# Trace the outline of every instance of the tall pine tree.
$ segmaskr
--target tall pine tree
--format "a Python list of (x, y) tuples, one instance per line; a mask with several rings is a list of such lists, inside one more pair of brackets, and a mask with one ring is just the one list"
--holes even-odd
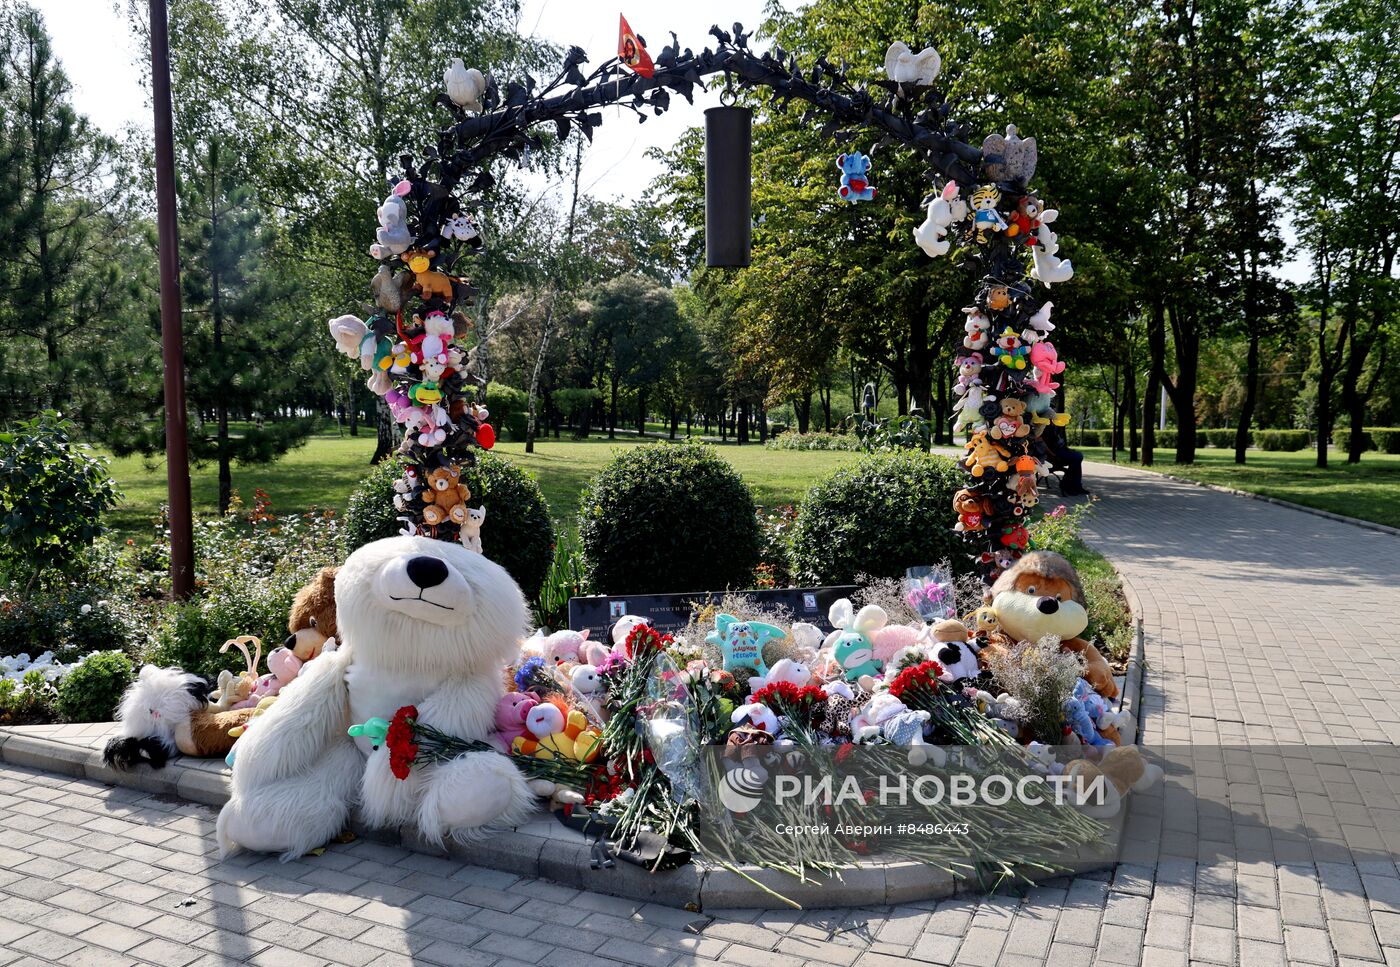
[(275, 232), (264, 222), (256, 194), (238, 178), (234, 154), (216, 137), (182, 144), (180, 192), (183, 290), (186, 326), (187, 397), (192, 411), (190, 447), (194, 460), (218, 463), (220, 513), (227, 510), (232, 496), (231, 464), (269, 463), (303, 442), (314, 428), (314, 418), (268, 419), (279, 403), (295, 395), (297, 372), (278, 362), (278, 350), (299, 327), (293, 315), (292, 290), (265, 258), (275, 241)]
[(120, 192), (109, 176), (115, 155), (115, 142), (91, 128), (86, 118), (77, 114), (70, 103), (71, 83), (55, 58), (41, 14), (20, 3), (3, 10), (7, 37), (0, 70), (7, 78), (4, 164), (0, 166), (0, 205), (7, 257), (9, 297), (3, 325), (8, 336), (38, 339), (37, 353), (21, 344), (21, 361), (35, 401), (47, 406), (64, 406), (74, 383), (64, 341), (92, 322), (74, 310), (85, 299), (79, 289), (84, 277), (84, 252), (94, 220)]

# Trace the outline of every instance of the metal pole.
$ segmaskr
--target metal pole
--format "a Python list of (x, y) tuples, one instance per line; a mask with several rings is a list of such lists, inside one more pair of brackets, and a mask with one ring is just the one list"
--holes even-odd
[(1160, 389), (1159, 420), (1159, 425), (1158, 429), (1162, 431), (1166, 431), (1167, 415), (1167, 407), (1168, 401), (1167, 392), (1164, 385)]
[(188, 459), (178, 241), (167, 11), (166, 0), (150, 0), (150, 25), (160, 283), (164, 378), (165, 427), (171, 559), (172, 596), (176, 599), (188, 598), (194, 587), (191, 494)]

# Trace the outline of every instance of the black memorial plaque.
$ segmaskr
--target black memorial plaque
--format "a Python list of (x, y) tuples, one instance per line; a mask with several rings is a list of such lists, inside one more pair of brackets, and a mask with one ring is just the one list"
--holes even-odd
[[(685, 593), (574, 597), (569, 600), (569, 627), (577, 631), (588, 629), (595, 640), (607, 641), (611, 626), (624, 614), (648, 618), (659, 631), (678, 631), (686, 626), (697, 609), (718, 602), (723, 596), (724, 592), (691, 592)], [(780, 608), (791, 614), (791, 620), (811, 623), (826, 632), (833, 630), (827, 618), (829, 608), (836, 600), (853, 595), (858, 589), (855, 585), (842, 586), (756, 590), (737, 592), (759, 603)]]

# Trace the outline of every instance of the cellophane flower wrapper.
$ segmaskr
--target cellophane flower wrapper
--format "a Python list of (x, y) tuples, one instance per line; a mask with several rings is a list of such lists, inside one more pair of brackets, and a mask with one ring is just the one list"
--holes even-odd
[(665, 775), (670, 784), (672, 797), (679, 806), (687, 806), (694, 802), (703, 789), (697, 766), (701, 742), (688, 674), (679, 669), (669, 655), (663, 654), (656, 661), (656, 673), (649, 684), (647, 702), (638, 711), (639, 724), (657, 769)]
[(912, 567), (906, 570), (904, 582), (906, 603), (926, 622), (934, 622), (958, 616), (954, 581), (951, 570), (941, 565)]

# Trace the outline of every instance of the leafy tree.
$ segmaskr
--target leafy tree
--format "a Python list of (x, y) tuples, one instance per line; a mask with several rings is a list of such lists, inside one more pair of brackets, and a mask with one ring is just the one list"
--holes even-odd
[[(1289, 183), (1289, 196), (1300, 237), (1312, 255), (1313, 275), (1306, 289), (1315, 334), (1317, 466), (1326, 467), (1333, 423), (1335, 382), (1341, 376), (1342, 402), (1356, 431), (1364, 425), (1366, 404), (1377, 385), (1400, 310), (1400, 285), (1394, 277), (1400, 227), (1393, 214), (1400, 202), (1400, 100), (1389, 65), (1400, 42), (1400, 9), (1394, 2), (1364, 3), (1353, 0), (1330, 0), (1319, 5), (1301, 46), (1311, 53), (1309, 79), (1297, 103), (1296, 151), (1300, 161)], [(1362, 434), (1352, 432), (1348, 460), (1360, 460)], [(1367, 359), (1377, 349), (1381, 359), (1367, 376)]]
[[(377, 224), (375, 214), (402, 155), (433, 141), (441, 120), (432, 103), (450, 56), (483, 69), (532, 71), (544, 64), (546, 47), (518, 33), (519, 0), (293, 0), (270, 5), (257, 0), (184, 0), (172, 10), (171, 40), (179, 111), (214, 114), (227, 145), (240, 160), (241, 178), (286, 217), (287, 245), (279, 247), (279, 265), (299, 283), (304, 316), (322, 319), (366, 306), (373, 265), (365, 254)], [(488, 251), (479, 266), (478, 332), (489, 337), (489, 306), (501, 290), (494, 276), (510, 268), (498, 251)], [(488, 231), (496, 249), (502, 248), (500, 225), (512, 225), (526, 202), (507, 181), (485, 199), (493, 215)], [(327, 339), (307, 340), (319, 370), (349, 375), (348, 363), (338, 361)], [(398, 445), (394, 427), (381, 400), (376, 463)]]

